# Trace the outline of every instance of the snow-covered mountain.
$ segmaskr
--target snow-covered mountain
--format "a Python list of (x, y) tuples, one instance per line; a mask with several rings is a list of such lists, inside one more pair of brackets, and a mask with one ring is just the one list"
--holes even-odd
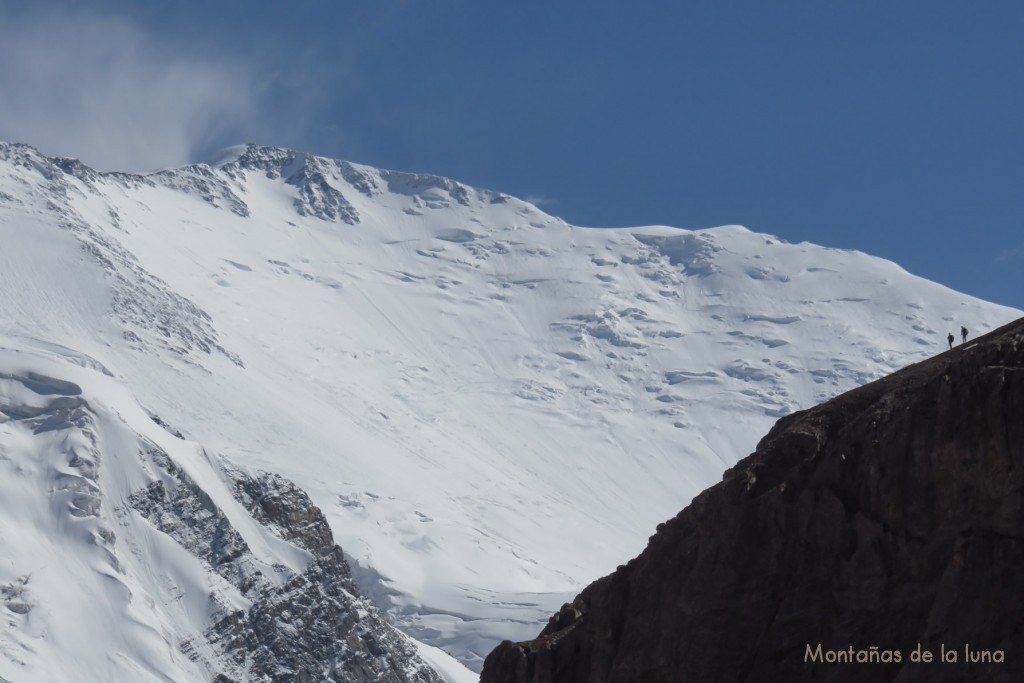
[[(655, 527), (749, 452), (775, 419), (946, 348), (945, 334), (964, 324), (978, 334), (1021, 315), (910, 275), (895, 264), (858, 252), (789, 243), (735, 226), (693, 231), (664, 227), (592, 229), (571, 226), (518, 199), (431, 176), (397, 173), (253, 144), (229, 150), (211, 163), (143, 175), (98, 173), (75, 161), (45, 158), (29, 146), (0, 143), (0, 368), (10, 405), (53, 412), (69, 398), (86, 402), (88, 420), (107, 427), (66, 427), (40, 439), (31, 417), (10, 414), (0, 433), (0, 465), (10, 472), (0, 507), (0, 584), (9, 603), (0, 632), (0, 678), (49, 681), (78, 663), (98, 681), (124, 671), (171, 671), (170, 680), (199, 680), (230, 656), (211, 629), (230, 608), (250, 614), (253, 598), (188, 545), (205, 527), (143, 505), (153, 489), (203, 491), (249, 548), (234, 578), (259, 568), (269, 596), (320, 557), (259, 513), (253, 486), (298, 487), (322, 513), (361, 587), (451, 680), (474, 679), (429, 645), (444, 649), (474, 670), (499, 639), (523, 639), (582, 586), (638, 553)], [(66, 508), (71, 457), (89, 443), (99, 497), (87, 519)], [(93, 634), (91, 660), (52, 636), (59, 624)], [(78, 583), (24, 581), (61, 562), (62, 552), (71, 556)], [(259, 677), (248, 663), (228, 675)], [(92, 444), (83, 432), (116, 434)]]

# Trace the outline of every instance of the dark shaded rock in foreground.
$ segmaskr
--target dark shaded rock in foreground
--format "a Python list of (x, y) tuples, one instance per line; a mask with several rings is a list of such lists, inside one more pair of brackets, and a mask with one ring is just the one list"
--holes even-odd
[[(1018, 321), (979, 339), (778, 422), (753, 453), (725, 473), (722, 482), (701, 494), (675, 518), (660, 526), (642, 555), (591, 585), (553, 617), (535, 641), (502, 644), (486, 658), (481, 683), (592, 683), (810, 681), (1024, 681), (1024, 321)], [(808, 648), (871, 657), (899, 651), (900, 663), (806, 662)], [(987, 650), (1004, 663), (965, 663), (965, 645), (973, 652)], [(909, 661), (917, 644), (936, 653), (931, 664)], [(940, 647), (957, 651), (958, 664), (938, 662)]]

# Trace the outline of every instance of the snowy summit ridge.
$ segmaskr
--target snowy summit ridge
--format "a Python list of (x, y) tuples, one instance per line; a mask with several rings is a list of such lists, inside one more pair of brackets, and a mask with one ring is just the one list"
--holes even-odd
[[(453, 681), (474, 678), (435, 646), (476, 670), (499, 639), (523, 639), (584, 584), (637, 553), (653, 529), (750, 451), (774, 420), (944, 349), (946, 332), (964, 324), (979, 334), (1021, 314), (959, 294), (864, 253), (786, 242), (736, 226), (696, 231), (662, 226), (596, 230), (569, 225), (521, 200), (438, 177), (388, 171), (257, 144), (229, 149), (209, 163), (145, 174), (99, 173), (74, 160), (47, 158), (26, 145), (1, 143), (0, 165), (0, 372), (8, 389), (0, 435), (0, 464), (41, 516), (28, 523), (16, 506), (0, 503), (0, 583), (10, 604), (0, 624), (0, 678), (106, 680), (125, 671), (177, 670), (181, 680), (204, 680), (202, 670), (255, 681), (275, 662), (259, 642), (234, 651), (257, 604), (278, 605), (278, 589), (308, 572), (310, 550), (277, 533), (251, 491), (295, 486), (293, 522), (314, 505), (347, 557), (358, 587)], [(110, 618), (91, 644), (121, 664), (91, 660), (85, 673), (41, 645), (45, 624), (60, 621), (62, 606), (21, 579), (44, 571), (31, 551), (66, 525), (97, 526), (89, 553), (117, 558), (84, 561), (81, 570), (100, 586), (110, 574), (132, 588), (126, 611), (154, 601), (144, 620), (165, 656), (140, 645), (130, 620)], [(60, 485), (81, 470), (18, 406), (58, 412), (68, 395), (33, 392), (30, 373), (81, 387), (97, 420), (121, 436), (90, 445), (99, 495), (86, 525), (65, 516)], [(176, 503), (175, 491), (204, 492), (260, 562), (264, 603), (244, 591), (254, 563), (225, 577), (207, 531), (219, 517), (173, 522), (198, 504)], [(388, 670), (411, 677), (420, 664), (402, 654)], [(215, 630), (232, 608), (240, 612), (237, 632)], [(408, 652), (401, 635), (389, 632), (390, 652)], [(118, 426), (124, 414), (158, 416), (165, 429), (149, 418)], [(36, 602), (26, 615), (17, 611), (26, 590)], [(85, 607), (74, 618), (95, 626)]]

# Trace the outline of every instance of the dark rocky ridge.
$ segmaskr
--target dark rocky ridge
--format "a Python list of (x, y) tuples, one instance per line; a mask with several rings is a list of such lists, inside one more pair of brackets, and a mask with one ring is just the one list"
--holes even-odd
[[(486, 659), (481, 683), (848, 681), (1024, 681), (1024, 413), (1024, 319), (967, 344), (838, 397), (822, 405), (781, 419), (751, 454), (725, 473), (722, 482), (700, 494), (684, 511), (660, 526), (642, 555), (586, 588), (571, 604), (566, 604), (534, 641), (501, 644)], [(830, 650), (900, 651), (900, 663), (805, 663), (807, 645)], [(939, 657), (940, 646), (957, 650), (959, 663), (913, 663), (909, 655), (918, 643)], [(965, 645), (974, 650), (1002, 651), (1005, 663), (965, 663)]]

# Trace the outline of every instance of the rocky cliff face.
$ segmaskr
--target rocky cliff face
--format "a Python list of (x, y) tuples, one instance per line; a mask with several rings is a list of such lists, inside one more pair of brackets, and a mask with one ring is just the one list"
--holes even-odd
[(594, 583), (558, 612), (534, 641), (501, 644), (486, 658), (482, 683), (713, 681), (1024, 681), (1024, 455), (1024, 320), (811, 409), (781, 419), (751, 455), (726, 472), (722, 482), (701, 494), (675, 518), (659, 526), (643, 554)]

